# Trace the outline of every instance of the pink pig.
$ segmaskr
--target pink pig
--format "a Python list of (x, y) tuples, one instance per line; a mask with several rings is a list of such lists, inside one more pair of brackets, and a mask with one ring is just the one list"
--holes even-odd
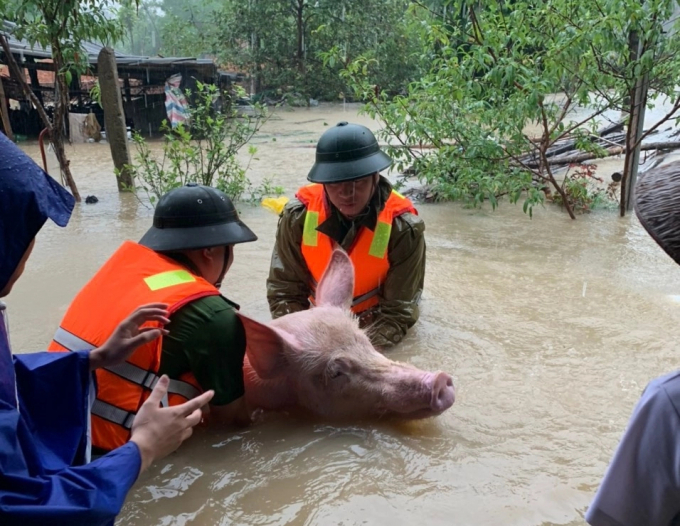
[(317, 306), (305, 311), (291, 313), (265, 325), (239, 314), (246, 330), (247, 348), (244, 371), (247, 402), (254, 408), (273, 409), (300, 406), (319, 416), (337, 418), (392, 415), (399, 418), (414, 419), (435, 416), (452, 406), (455, 396), (451, 377), (443, 372), (429, 373), (406, 364), (391, 361), (375, 349), (351, 312), (350, 307), (354, 285), (354, 271), (352, 263), (344, 251), (336, 249), (317, 289)]

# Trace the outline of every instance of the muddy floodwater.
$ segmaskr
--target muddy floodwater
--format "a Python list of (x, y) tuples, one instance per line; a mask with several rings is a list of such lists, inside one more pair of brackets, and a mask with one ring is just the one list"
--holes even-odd
[[(650, 379), (678, 367), (680, 355), (680, 270), (648, 237), (634, 217), (619, 218), (614, 211), (598, 211), (573, 221), (556, 207), (536, 208), (533, 220), (505, 201), (498, 209), (469, 210), (458, 204), (418, 205), (427, 226), (427, 274), (420, 321), (389, 357), (429, 370), (443, 370), (453, 375), (458, 397), (452, 409), (436, 419), (407, 424), (373, 421), (339, 425), (283, 413), (259, 415), (257, 423), (245, 431), (219, 433), (199, 430), (189, 443), (142, 475), (129, 495), (118, 525), (421, 525), (579, 525), (641, 391)], [(66, 230), (48, 224), (40, 234), (25, 275), (8, 299), (14, 351), (44, 349), (72, 297), (125, 239), (138, 240), (151, 222), (152, 213), (132, 196), (117, 193), (107, 144), (83, 144), (68, 148), (72, 168), (82, 196), (97, 195), (99, 204), (78, 206)], [(313, 162), (315, 141), (328, 125), (347, 119), (378, 127), (350, 106), (324, 106), (277, 113), (254, 140), (259, 149), (249, 175), (256, 183), (269, 176), (292, 197)], [(235, 262), (222, 287), (223, 293), (240, 304), (243, 312), (260, 320), (270, 319), (265, 298), (265, 283), (277, 220), (273, 212), (241, 203), (242, 219), (260, 236), (258, 242), (237, 246)], [(34, 143), (22, 147), (36, 160), (40, 155)]]

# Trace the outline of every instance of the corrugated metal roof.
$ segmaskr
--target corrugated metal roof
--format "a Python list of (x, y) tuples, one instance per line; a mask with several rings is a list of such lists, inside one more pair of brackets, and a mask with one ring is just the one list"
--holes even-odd
[[(127, 55), (114, 50), (118, 64), (132, 66), (167, 66), (180, 63), (185, 64), (208, 65), (214, 64), (212, 60), (208, 59), (197, 59), (193, 57), (154, 57)], [(0, 27), (8, 41), (11, 51), (23, 58), (28, 57), (33, 57), (39, 59), (52, 59), (51, 49), (49, 46), (43, 47), (37, 44), (32, 47), (27, 41), (18, 39), (13, 35), (17, 24), (7, 21), (3, 21)], [(87, 53), (89, 64), (96, 65), (100, 51), (105, 46), (91, 42), (84, 42), (83, 47)]]

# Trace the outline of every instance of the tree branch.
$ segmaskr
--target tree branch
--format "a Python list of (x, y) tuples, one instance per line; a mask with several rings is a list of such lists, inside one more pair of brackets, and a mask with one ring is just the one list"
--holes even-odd
[(673, 117), (676, 112), (680, 109), (680, 95), (670, 110), (664, 117), (648, 130), (640, 136), (639, 140), (632, 146), (635, 147), (639, 144), (648, 136), (661, 126), (664, 123)]
[(22, 88), (23, 93), (31, 102), (40, 116), (43, 123), (51, 134), (52, 128), (52, 124), (42, 105), (27, 83), (22, 71), (11, 52), (9, 45), (3, 33), (0, 31), (0, 46), (2, 47), (7, 60), (7, 63), (13, 77), (16, 78)]

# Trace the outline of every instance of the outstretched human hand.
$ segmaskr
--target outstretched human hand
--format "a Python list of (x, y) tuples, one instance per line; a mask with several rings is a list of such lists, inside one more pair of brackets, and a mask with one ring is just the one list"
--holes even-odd
[(184, 440), (190, 437), (193, 431), (193, 427), (201, 421), (202, 415), (201, 408), (207, 404), (213, 397), (215, 391), (209, 390), (181, 405), (163, 408), (159, 407), (161, 401), (168, 391), (169, 379), (164, 374), (157, 383), (149, 397), (142, 406), (135, 417), (131, 431), (131, 441), (136, 443), (139, 448), (142, 461), (140, 473), (148, 468), (152, 462), (166, 456), (176, 450)]
[[(120, 323), (114, 332), (102, 346), (90, 351), (90, 370), (92, 371), (98, 368), (111, 366), (121, 363), (138, 347), (168, 333), (163, 327), (170, 321), (168, 317), (167, 305), (162, 303), (153, 303), (140, 306), (133, 313)], [(162, 327), (140, 327), (147, 322), (159, 322)]]

